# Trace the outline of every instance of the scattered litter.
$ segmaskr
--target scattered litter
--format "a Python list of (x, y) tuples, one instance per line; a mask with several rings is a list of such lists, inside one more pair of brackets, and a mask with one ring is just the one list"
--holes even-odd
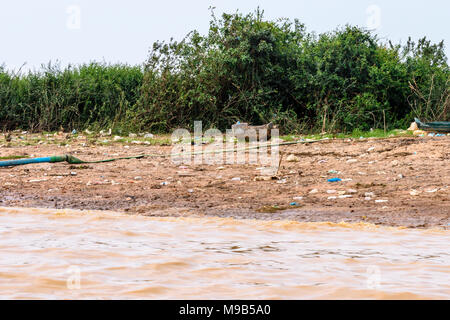
[[(93, 181), (88, 181), (86, 185), (88, 186), (95, 185), (103, 185), (110, 184), (110, 182), (107, 180), (103, 181), (97, 181), (91, 182)], [(118, 184), (113, 181), (111, 183)]]
[(340, 194), (339, 199), (352, 198), (352, 195), (341, 195)]
[(220, 167), (218, 167), (217, 170), (223, 170), (226, 168), (222, 166)]
[(438, 189), (433, 189), (429, 190), (426, 190), (427, 193), (434, 193), (438, 191)]
[(287, 180), (286, 179), (282, 179), (276, 182), (279, 184), (283, 184), (287, 183)]
[(370, 147), (367, 151), (367, 152), (371, 152), (371, 151), (375, 150), (375, 147)]
[(121, 136), (114, 136), (113, 140), (116, 141), (123, 139)]
[(47, 179), (35, 179), (27, 181), (31, 183), (39, 182), (43, 182), (49, 180)]
[(161, 182), (160, 185), (162, 186), (166, 186), (170, 184), (170, 182), (164, 181), (165, 182)]
[(318, 193), (318, 190), (316, 189), (314, 189), (310, 191), (309, 194), (314, 194)]
[(325, 163), (328, 161), (326, 160), (319, 160), (318, 163), (320, 164)]
[(290, 155), (286, 158), (287, 163), (288, 162), (298, 162), (301, 160), (298, 157), (292, 154)]
[(399, 165), (399, 161), (397, 160), (395, 160), (391, 162), (391, 165), (394, 166), (398, 166)]
[(154, 138), (154, 135), (150, 133), (146, 133), (144, 136), (144, 138), (150, 139)]
[(365, 197), (375, 197), (375, 194), (372, 192), (366, 192), (365, 195)]
[(236, 178), (232, 178), (231, 181), (241, 181), (241, 178), (239, 177), (234, 177)]
[(303, 197), (301, 196), (297, 196), (299, 197), (293, 197), (293, 200), (295, 200), (299, 201), (303, 200)]
[(415, 190), (411, 190), (410, 193), (411, 196), (417, 196), (422, 192)]
[(188, 189), (187, 191), (188, 193), (192, 193), (195, 191), (192, 189)]
[(331, 179), (326, 180), (331, 183), (337, 182), (341, 182), (343, 180), (339, 178), (333, 178)]
[(371, 197), (365, 197), (364, 201), (365, 200), (366, 201), (370, 201), (371, 199)]
[(375, 200), (375, 203), (384, 203), (388, 202), (388, 200)]
[(335, 196), (331, 196), (326, 199), (330, 200), (334, 200), (338, 198)]
[(268, 176), (258, 176), (254, 178), (254, 181), (264, 181), (277, 180), (277, 178), (276, 177)]
[(419, 130), (419, 128), (416, 122), (413, 122), (407, 130), (409, 131), (413, 131), (414, 132), (418, 130)]
[(141, 176), (138, 176), (134, 177), (134, 180), (142, 180), (142, 177)]
[(73, 135), (77, 134), (77, 130), (75, 129), (73, 129), (72, 133)]
[(358, 191), (354, 189), (348, 189), (347, 192), (348, 193), (352, 194), (356, 194)]
[(289, 204), (292, 206), (296, 206), (299, 204), (297, 202), (293, 202)]
[(422, 137), (426, 135), (426, 132), (422, 130), (415, 130), (414, 132), (413, 130), (413, 134), (414, 136), (418, 136)]
[(327, 190), (328, 195), (329, 194), (333, 194), (337, 192), (336, 190)]
[(72, 176), (76, 176), (77, 174), (77, 172), (70, 172), (71, 177)]
[(335, 170), (329, 170), (328, 173), (331, 174), (340, 174), (340, 172)]
[(347, 163), (355, 163), (359, 160), (355, 159), (351, 159), (347, 160)]
[(400, 179), (403, 179), (405, 177), (401, 174), (400, 173), (397, 177)]
[(347, 179), (342, 179), (343, 182), (349, 182), (354, 180), (350, 178), (345, 178)]

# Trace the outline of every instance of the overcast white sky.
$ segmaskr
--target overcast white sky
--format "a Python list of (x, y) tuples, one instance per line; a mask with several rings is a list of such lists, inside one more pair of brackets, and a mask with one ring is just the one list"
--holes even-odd
[(195, 28), (203, 33), (207, 31), (210, 17), (208, 6), (215, 6), (217, 14), (238, 10), (244, 13), (252, 11), (259, 6), (265, 10), (265, 17), (271, 19), (281, 17), (298, 18), (305, 23), (309, 31), (324, 32), (346, 24), (375, 28), (380, 36), (398, 42), (405, 42), (409, 35), (416, 39), (425, 35), (436, 42), (445, 39), (447, 46), (446, 54), (450, 57), (450, 1), (442, 0), (343, 0), (339, 1), (325, 0), (306, 1), (302, 0), (291, 1), (281, 0), (274, 1), (258, 0), (206, 0), (178, 1), (174, 0), (156, 1), (132, 0), (123, 1), (113, 0), (16, 0), (12, 1), (0, 0), (0, 64), (5, 64), (8, 69), (17, 69), (26, 62), (26, 69), (38, 68), (42, 63), (59, 60), (63, 65), (93, 61), (120, 62), (131, 64), (140, 64), (146, 59), (149, 47), (155, 40), (167, 40), (172, 36), (178, 40)]

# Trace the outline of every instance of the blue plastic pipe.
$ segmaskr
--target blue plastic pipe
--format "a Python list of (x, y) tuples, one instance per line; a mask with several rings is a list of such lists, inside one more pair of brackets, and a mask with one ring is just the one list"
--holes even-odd
[(23, 159), (12, 160), (4, 161), (0, 161), (0, 167), (16, 166), (21, 165), (36, 163), (42, 163), (53, 162), (52, 159), (54, 157), (43, 157), (43, 158)]

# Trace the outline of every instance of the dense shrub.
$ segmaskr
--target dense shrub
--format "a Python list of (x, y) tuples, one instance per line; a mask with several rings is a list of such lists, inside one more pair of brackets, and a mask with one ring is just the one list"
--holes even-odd
[(115, 126), (126, 129), (167, 132), (177, 127), (191, 127), (194, 120), (202, 120), (205, 127), (227, 128), (238, 120), (258, 124), (271, 121), (277, 123), (287, 133), (301, 130), (316, 131), (349, 131), (404, 126), (416, 116), (428, 120), (450, 120), (449, 78), (450, 74), (443, 43), (433, 44), (424, 37), (416, 43), (411, 40), (404, 46), (383, 43), (372, 33), (361, 28), (349, 26), (319, 35), (307, 32), (302, 23), (285, 19), (266, 21), (258, 9), (254, 14), (224, 14), (219, 18), (212, 14), (209, 32), (203, 36), (194, 30), (181, 41), (157, 42), (151, 47), (150, 55), (143, 68), (123, 65), (92, 64), (61, 70), (50, 65), (41, 71), (19, 76), (0, 70), (0, 124), (10, 128), (18, 127), (41, 130), (51, 130), (59, 127), (72, 128)]

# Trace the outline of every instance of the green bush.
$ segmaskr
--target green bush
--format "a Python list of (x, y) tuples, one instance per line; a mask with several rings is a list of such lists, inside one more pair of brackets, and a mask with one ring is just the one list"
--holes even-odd
[(425, 120), (450, 120), (449, 69), (443, 43), (433, 44), (424, 37), (416, 43), (411, 40), (404, 46), (381, 42), (373, 33), (360, 28), (349, 26), (319, 35), (307, 32), (302, 23), (285, 19), (268, 21), (263, 18), (263, 12), (258, 9), (254, 14), (224, 14), (219, 19), (213, 12), (208, 33), (203, 35), (194, 30), (181, 41), (157, 42), (153, 44), (149, 57), (143, 67), (122, 65), (89, 64), (63, 69), (50, 65), (37, 72), (17, 76), (0, 68), (0, 124), (5, 128), (18, 128), (37, 130), (47, 130), (95, 127), (111, 127), (123, 130), (166, 132), (178, 127), (192, 127), (194, 120), (202, 120), (204, 127), (228, 128), (237, 121), (260, 124), (272, 121), (288, 134), (297, 131), (324, 132), (352, 132), (356, 130), (387, 129), (407, 125), (416, 116)]

